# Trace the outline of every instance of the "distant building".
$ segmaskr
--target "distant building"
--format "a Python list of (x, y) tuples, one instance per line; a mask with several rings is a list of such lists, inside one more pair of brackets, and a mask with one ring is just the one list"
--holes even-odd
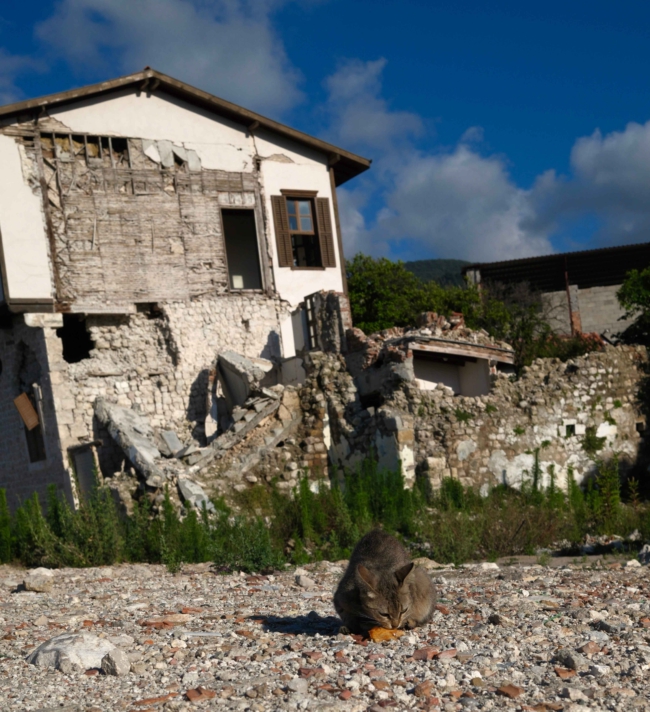
[(478, 285), (485, 283), (500, 283), (510, 285), (524, 282), (541, 293), (554, 331), (561, 334), (596, 333), (612, 336), (622, 332), (630, 325), (631, 321), (624, 318), (624, 311), (617, 300), (616, 293), (622, 284), (627, 273), (633, 269), (643, 269), (650, 264), (650, 242), (607, 248), (488, 263), (471, 264), (463, 269), (463, 273), (471, 283)]

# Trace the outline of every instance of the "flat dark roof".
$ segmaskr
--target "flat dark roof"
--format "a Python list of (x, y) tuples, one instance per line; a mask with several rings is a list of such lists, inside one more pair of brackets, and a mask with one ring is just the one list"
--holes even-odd
[(644, 269), (650, 265), (650, 242), (628, 245), (496, 262), (471, 264), (463, 268), (463, 274), (479, 270), (482, 282), (518, 283), (527, 282), (534, 288), (545, 292), (562, 290), (566, 288), (565, 273), (568, 273), (568, 282), (582, 288), (617, 285), (622, 283), (627, 273), (633, 269)]

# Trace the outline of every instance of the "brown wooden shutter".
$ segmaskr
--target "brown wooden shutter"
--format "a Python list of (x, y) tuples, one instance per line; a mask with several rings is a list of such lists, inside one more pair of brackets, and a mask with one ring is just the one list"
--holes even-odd
[(329, 198), (316, 198), (316, 208), (319, 238), (323, 267), (336, 267), (336, 260), (334, 244), (334, 238), (331, 217)]
[(285, 196), (271, 196), (272, 207), (278, 254), (278, 263), (280, 267), (289, 267), (293, 266), (293, 253), (286, 202)]

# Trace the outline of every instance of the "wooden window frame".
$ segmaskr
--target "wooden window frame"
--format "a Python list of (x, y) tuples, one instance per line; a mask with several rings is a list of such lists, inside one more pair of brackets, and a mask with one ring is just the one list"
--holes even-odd
[[(310, 206), (310, 216), (312, 223), (312, 232), (299, 229), (292, 230), (289, 223), (289, 237), (306, 235), (315, 237), (318, 243), (321, 265), (306, 266), (290, 265), (290, 269), (298, 271), (321, 271), (325, 270), (319, 231), (318, 219), (317, 219), (315, 199), (318, 195), (318, 191), (294, 190), (280, 190), (281, 193), (284, 198), (287, 215), (289, 219), (289, 202), (308, 201)], [(299, 212), (295, 215), (299, 219)]]

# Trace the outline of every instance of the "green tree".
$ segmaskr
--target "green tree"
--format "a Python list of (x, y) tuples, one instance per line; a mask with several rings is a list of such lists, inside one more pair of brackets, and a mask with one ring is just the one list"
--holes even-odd
[(414, 323), (416, 317), (424, 308), (424, 294), (422, 282), (404, 267), (403, 262), (393, 262), (385, 258), (376, 259), (359, 253), (347, 264), (349, 292), (353, 321), (356, 326), (368, 334), (395, 326), (405, 326)]
[(640, 271), (635, 269), (629, 272), (617, 293), (617, 297), (620, 304), (626, 311), (626, 318), (635, 317), (635, 322), (624, 333), (625, 340), (646, 344), (650, 344), (650, 266)]

